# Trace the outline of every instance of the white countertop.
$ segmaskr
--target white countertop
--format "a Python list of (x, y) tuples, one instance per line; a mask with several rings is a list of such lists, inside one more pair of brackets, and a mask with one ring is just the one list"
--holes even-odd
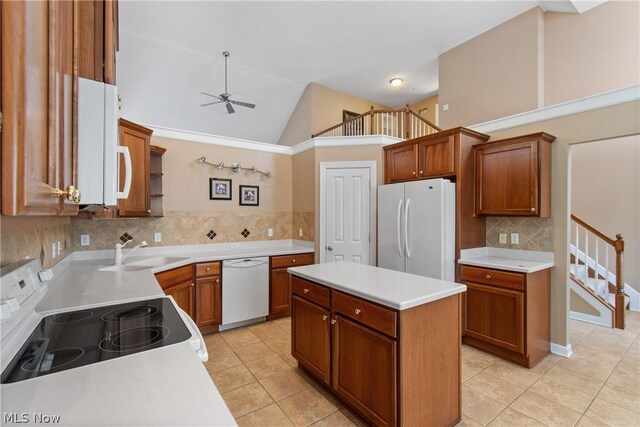
[[(1, 385), (1, 404), (3, 412), (28, 413), (32, 418), (34, 413), (61, 415), (60, 425), (195, 426), (232, 426), (237, 424), (195, 351), (188, 341), (172, 345), (20, 382)], [(288, 240), (275, 241), (146, 248), (139, 249), (133, 257), (125, 259), (124, 265), (164, 256), (178, 257), (177, 261), (138, 271), (99, 271), (113, 265), (113, 250), (76, 252), (54, 267), (54, 279), (47, 283), (49, 290), (35, 310), (47, 314), (52, 312), (164, 296), (163, 292), (155, 278), (154, 273), (192, 263), (237, 258), (314, 252), (313, 243)]]
[(342, 261), (344, 262), (319, 264), (289, 268), (288, 272), (295, 275), (362, 298), (398, 310), (404, 310), (467, 291), (466, 286), (456, 283), (372, 266)]
[(530, 273), (554, 267), (554, 256), (553, 252), (548, 252), (487, 247), (462, 250), (460, 258), (458, 261), (459, 264), (483, 267), (517, 272)]

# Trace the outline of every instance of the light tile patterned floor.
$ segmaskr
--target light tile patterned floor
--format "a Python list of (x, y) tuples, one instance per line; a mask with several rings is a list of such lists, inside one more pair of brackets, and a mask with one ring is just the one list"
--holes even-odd
[[(463, 417), (458, 426), (488, 425), (493, 426), (640, 426), (640, 312), (627, 312), (627, 329), (621, 331), (570, 320), (570, 339), (575, 353), (569, 360), (551, 354), (532, 369), (525, 369), (469, 347), (463, 345), (462, 358), (463, 389), (462, 394)], [(351, 426), (365, 424), (296, 368), (297, 364), (290, 354), (290, 318), (285, 318), (204, 337), (211, 359), (206, 365), (211, 376), (240, 426)]]

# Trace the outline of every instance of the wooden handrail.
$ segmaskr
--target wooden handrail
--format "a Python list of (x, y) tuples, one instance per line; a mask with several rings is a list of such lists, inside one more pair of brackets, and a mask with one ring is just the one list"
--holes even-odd
[(312, 134), (311, 137), (314, 138), (324, 133), (326, 133), (332, 130), (345, 126), (350, 123), (360, 119), (368, 115), (371, 115), (374, 110), (371, 110), (364, 113), (340, 123), (335, 125), (320, 132), (315, 134)]
[(616, 246), (616, 240), (610, 238), (583, 220), (571, 213), (571, 219), (586, 229), (590, 232), (594, 234), (607, 243), (615, 248)]
[(436, 125), (431, 122), (427, 119), (423, 117), (414, 111), (413, 110), (409, 110), (410, 114), (411, 114), (418, 118), (434, 129), (439, 132), (443, 130)]

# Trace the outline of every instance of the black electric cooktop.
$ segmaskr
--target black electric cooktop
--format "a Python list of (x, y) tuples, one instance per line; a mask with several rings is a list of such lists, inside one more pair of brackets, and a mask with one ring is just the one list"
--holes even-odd
[(45, 316), (1, 375), (1, 384), (21, 381), (141, 352), (185, 341), (192, 336), (174, 306), (168, 298), (155, 299), (93, 308)]

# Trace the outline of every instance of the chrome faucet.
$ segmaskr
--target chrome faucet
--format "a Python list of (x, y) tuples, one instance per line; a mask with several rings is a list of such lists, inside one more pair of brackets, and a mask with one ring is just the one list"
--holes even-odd
[(114, 260), (114, 264), (117, 266), (121, 265), (123, 261), (139, 248), (147, 246), (147, 242), (143, 241), (129, 250), (126, 255), (123, 256), (122, 249), (128, 244), (130, 240), (129, 240), (124, 243), (117, 243), (115, 246)]

